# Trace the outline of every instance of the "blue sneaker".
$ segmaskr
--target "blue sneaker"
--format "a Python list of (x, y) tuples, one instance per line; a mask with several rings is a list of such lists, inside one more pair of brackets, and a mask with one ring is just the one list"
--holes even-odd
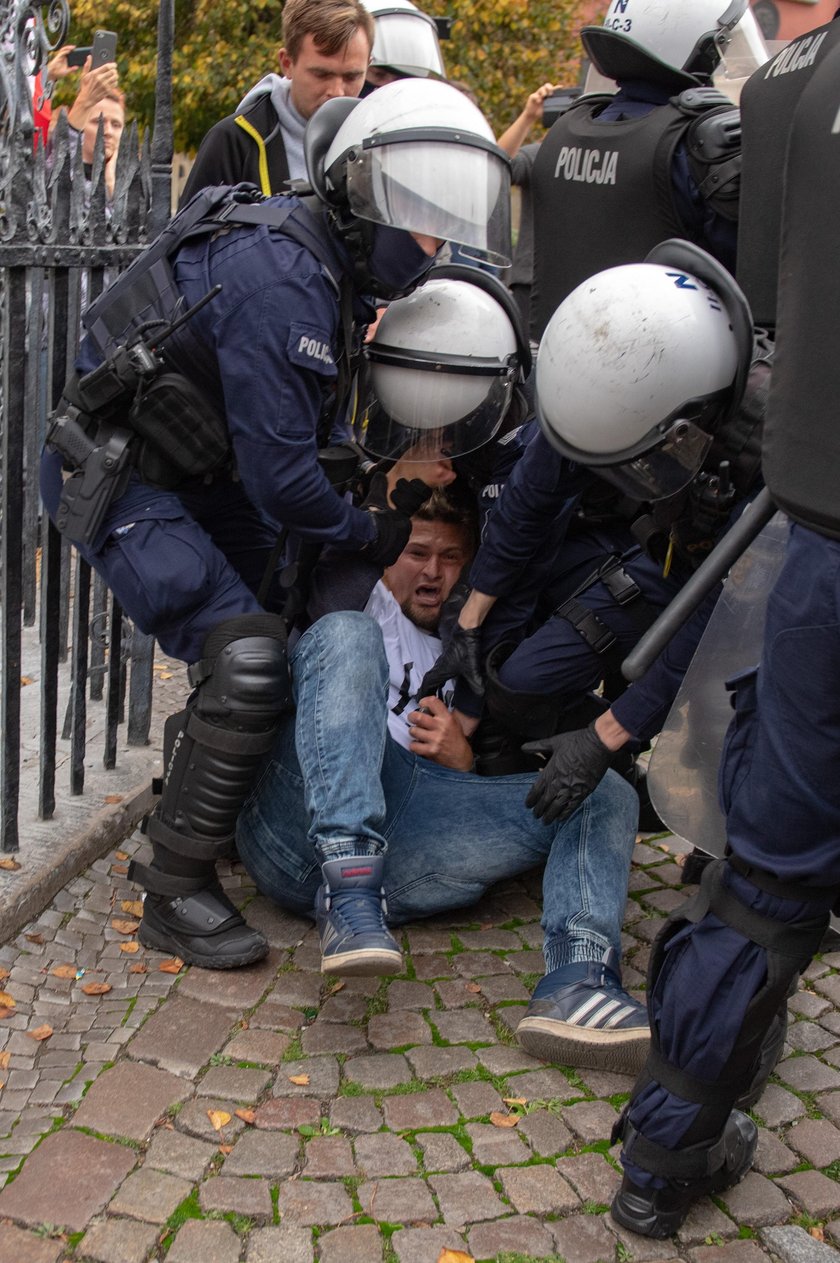
[(401, 950), (387, 928), (385, 921), (386, 906), (382, 886), (384, 860), (382, 856), (355, 856), (324, 862), (321, 867), (324, 881), (316, 893), (315, 913), (322, 954), (321, 972), (349, 975), (384, 975), (402, 972), (403, 964)]
[(611, 948), (601, 962), (583, 962), (563, 966), (548, 973), (537, 985), (525, 1015), (515, 1030), (520, 1043), (527, 1052), (543, 1061), (570, 1066), (637, 1074), (645, 1061), (650, 1041), (650, 1030), (645, 1006), (632, 999), (621, 987), (617, 954)]

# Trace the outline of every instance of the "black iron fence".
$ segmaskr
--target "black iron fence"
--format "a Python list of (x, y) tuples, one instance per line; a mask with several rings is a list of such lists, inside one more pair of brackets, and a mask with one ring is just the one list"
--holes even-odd
[(16, 0), (0, 0), (0, 748), (0, 851), (19, 847), (22, 656), (24, 637), (38, 637), (40, 648), (38, 815), (49, 820), (55, 811), (56, 755), (59, 734), (70, 743), (70, 793), (83, 793), (88, 706), (105, 707), (103, 765), (115, 766), (118, 725), (127, 722), (127, 742), (142, 745), (149, 737), (154, 644), (125, 621), (117, 603), (76, 552), (67, 546), (43, 512), (38, 493), (38, 463), (49, 414), (60, 395), (78, 347), (81, 310), (165, 223), (169, 216), (172, 148), (171, 59), (173, 40), (173, 0), (162, 0), (159, 16), (155, 128), (150, 143), (133, 125), (122, 134), (112, 198), (107, 196), (104, 179), (104, 143), (100, 130), (89, 169), (83, 164), (80, 138), (61, 115), (46, 149), (34, 136), (33, 107), (36, 74), (67, 37), (71, 12), (65, 0), (42, 5)]

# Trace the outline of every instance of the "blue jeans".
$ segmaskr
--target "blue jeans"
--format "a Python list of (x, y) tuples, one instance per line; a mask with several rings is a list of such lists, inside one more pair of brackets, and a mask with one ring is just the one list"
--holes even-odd
[(328, 614), (304, 633), (290, 657), (297, 713), (284, 722), (271, 758), (240, 815), (237, 832), (238, 851), (259, 890), (287, 908), (308, 914), (321, 879), (320, 860), (353, 854), (387, 853), (385, 881), (389, 921), (394, 924), (473, 904), (494, 883), (543, 863), (545, 953), (548, 970), (573, 961), (598, 960), (610, 946), (620, 952), (620, 935), (637, 820), (636, 792), (611, 771), (569, 820), (545, 827), (523, 804), (534, 773), (491, 778), (444, 768), (403, 748), (388, 735), (386, 708), (388, 670), (379, 626), (363, 613)]

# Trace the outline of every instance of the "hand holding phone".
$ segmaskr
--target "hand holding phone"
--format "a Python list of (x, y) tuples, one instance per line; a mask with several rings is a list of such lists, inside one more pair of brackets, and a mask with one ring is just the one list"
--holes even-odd
[(92, 63), (91, 68), (95, 69), (108, 63), (115, 61), (117, 40), (117, 36), (115, 32), (99, 29), (95, 33), (91, 53)]
[(88, 57), (92, 52), (92, 46), (79, 46), (68, 52), (65, 57), (66, 65), (71, 68), (79, 68), (83, 67)]

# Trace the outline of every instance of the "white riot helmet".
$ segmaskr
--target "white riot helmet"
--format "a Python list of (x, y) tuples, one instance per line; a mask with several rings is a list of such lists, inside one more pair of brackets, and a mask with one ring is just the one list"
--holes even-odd
[(375, 32), (370, 64), (411, 77), (446, 76), (435, 21), (408, 0), (362, 0), (365, 7), (375, 19)]
[(510, 265), (510, 159), (496, 144), (491, 129), (480, 110), (458, 89), (436, 80), (414, 78), (388, 84), (363, 99), (336, 98), (323, 104), (306, 126), (304, 146), (309, 178), (318, 197), (339, 213), (339, 227), (354, 219), (461, 244), (467, 252), (502, 266)]
[(362, 447), (377, 457), (421, 461), (460, 456), (485, 444), (498, 430), (509, 408), (515, 385), (530, 372), (530, 349), (522, 328), (516, 304), (506, 287), (492, 275), (460, 264), (436, 268), (425, 283), (410, 296), (392, 303), (383, 314), (372, 341), (365, 346), (371, 401), (356, 436)]
[(656, 500), (675, 494), (699, 471), (718, 426), (736, 410), (742, 398), (753, 347), (752, 316), (744, 295), (726, 270), (697, 245), (672, 239), (655, 248), (644, 263), (611, 268), (587, 279), (565, 299), (549, 321), (539, 348), (536, 371), (537, 414), (542, 429), (551, 444), (570, 460), (592, 467), (633, 499)]
[(581, 37), (586, 53), (601, 74), (612, 80), (640, 80), (658, 83), (675, 92), (709, 81), (722, 59), (731, 57), (741, 65), (750, 64), (754, 70), (767, 59), (767, 51), (761, 33), (747, 0), (612, 0), (602, 26), (582, 28)]

